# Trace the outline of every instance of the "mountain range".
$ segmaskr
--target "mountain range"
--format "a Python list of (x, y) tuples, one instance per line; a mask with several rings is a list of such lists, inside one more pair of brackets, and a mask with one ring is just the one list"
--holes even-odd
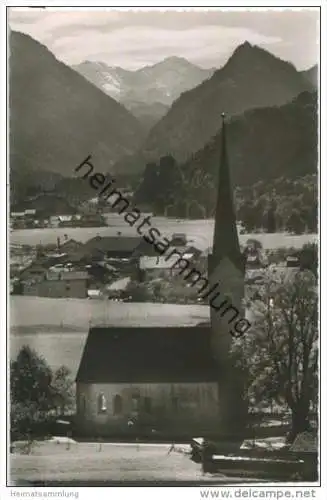
[[(143, 124), (126, 108), (74, 70), (56, 59), (48, 49), (27, 35), (17, 32), (10, 32), (10, 149), (11, 185), (17, 199), (34, 186), (50, 186), (51, 190), (58, 182), (59, 176), (68, 177), (73, 175), (73, 169), (90, 154), (97, 171), (114, 173), (115, 177), (130, 176), (140, 179), (147, 163), (166, 155), (173, 155), (183, 170), (194, 168), (194, 161), (204, 169), (214, 162), (214, 151), (219, 142), (215, 141), (221, 125), (220, 113), (225, 111), (231, 123), (232, 153), (237, 183), (255, 182), (259, 175), (274, 176), (274, 168), (278, 173), (296, 170), (300, 173), (312, 168), (316, 156), (316, 111), (313, 104), (315, 97), (305, 98), (303, 92), (314, 90), (317, 86), (317, 67), (305, 72), (298, 72), (294, 66), (247, 42), (238, 47), (223, 67), (217, 70), (203, 70), (181, 58), (169, 58), (155, 65), (133, 72), (115, 68), (123, 84), (125, 98), (130, 97), (129, 106), (140, 115), (149, 113), (149, 123), (153, 118), (148, 106), (157, 107), (157, 118), (164, 113), (175, 95), (181, 94), (146, 135)], [(184, 92), (185, 84), (190, 85), (200, 81), (196, 87)], [(296, 148), (302, 152), (302, 156), (296, 157)], [(288, 150), (290, 162), (286, 162)], [(267, 158), (269, 168), (264, 167)]]
[(182, 57), (169, 57), (154, 65), (144, 67), (135, 71), (131, 71), (118, 67), (112, 67), (102, 62), (85, 61), (72, 67), (88, 80), (108, 95), (120, 102), (138, 118), (148, 129), (165, 114), (171, 104), (184, 92), (198, 85), (204, 80), (212, 76), (214, 69), (203, 69), (191, 63)]
[(220, 116), (223, 111), (230, 117), (240, 115), (248, 110), (258, 108), (283, 105), (291, 101), (302, 92), (307, 90), (311, 91), (316, 87), (310, 82), (311, 72), (300, 73), (293, 65), (274, 56), (265, 50), (246, 42), (237, 48), (223, 67), (215, 71), (212, 76), (193, 89), (184, 93), (174, 102), (165, 116), (151, 129), (138, 153), (118, 161), (114, 168), (115, 173), (143, 171), (145, 164), (149, 161), (154, 161), (166, 154), (171, 154), (179, 162), (184, 162), (192, 155), (204, 147), (219, 130), (221, 122)]
[[(268, 180), (283, 176), (289, 179), (316, 173), (318, 160), (318, 133), (317, 93), (307, 91), (300, 94), (291, 102), (279, 107), (275, 106), (250, 110), (242, 115), (233, 117), (226, 123), (226, 130), (228, 154), (234, 185), (242, 186), (251, 185), (263, 179)], [(185, 172), (189, 172), (189, 179), (193, 177), (195, 170), (201, 171), (203, 176), (209, 174), (213, 179), (217, 172), (217, 166), (220, 160), (221, 136), (220, 131), (209, 143), (186, 161), (181, 167)]]
[(180, 98), (175, 101), (168, 112), (151, 130), (142, 149), (146, 156), (156, 158), (168, 152), (174, 156), (178, 161), (184, 161), (191, 155), (203, 147), (217, 132), (220, 126), (220, 116), (223, 111), (229, 116), (239, 115), (250, 109), (269, 106), (282, 105), (290, 101), (298, 94), (313, 87), (293, 65), (278, 58), (261, 48), (245, 42), (237, 48), (223, 67), (215, 72), (212, 77), (193, 89), (182, 94)]
[(72, 69), (56, 59), (48, 49), (27, 35), (12, 30), (10, 37), (9, 79), (10, 89), (10, 162), (12, 174), (29, 170), (54, 172), (68, 176), (72, 174), (74, 168), (90, 154), (98, 170), (107, 170), (119, 159), (137, 149), (143, 139), (141, 127), (137, 119), (123, 106), (105, 94)]
[[(318, 159), (318, 144), (317, 94), (313, 92), (303, 92), (291, 102), (279, 107), (275, 106), (250, 110), (240, 116), (236, 116), (225, 122), (226, 130), (228, 157), (234, 186), (250, 186), (259, 182), (266, 183), (275, 179), (295, 179), (308, 175), (316, 174)], [(139, 204), (148, 203), (160, 212), (169, 207), (171, 215), (188, 216), (190, 206), (197, 216), (212, 216), (215, 208), (215, 187), (217, 183), (217, 174), (221, 151), (221, 135), (219, 131), (206, 146), (188, 159), (184, 164), (178, 165), (174, 164), (174, 158), (170, 156), (163, 157), (155, 164), (148, 163), (141, 183), (135, 195)]]

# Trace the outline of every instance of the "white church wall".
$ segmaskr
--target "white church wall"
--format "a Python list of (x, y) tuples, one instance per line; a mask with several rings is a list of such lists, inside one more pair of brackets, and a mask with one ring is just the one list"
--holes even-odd
[[(119, 430), (123, 432), (127, 430), (129, 421), (137, 421), (154, 428), (169, 427), (173, 430), (180, 426), (184, 431), (189, 427), (200, 430), (212, 429), (218, 424), (219, 408), (218, 383), (212, 382), (208, 383), (194, 383), (172, 384), (168, 383), (128, 384), (77, 384), (77, 400), (82, 403), (78, 404), (78, 419), (84, 428), (90, 432), (95, 430), (105, 433)], [(117, 395), (122, 407), (117, 409)]]

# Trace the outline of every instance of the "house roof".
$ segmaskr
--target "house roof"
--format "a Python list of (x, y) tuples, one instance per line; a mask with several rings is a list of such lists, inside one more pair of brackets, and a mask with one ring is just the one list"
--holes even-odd
[(118, 252), (128, 252), (132, 253), (139, 244), (140, 242), (140, 237), (126, 236), (116, 235), (118, 236), (101, 237), (97, 236), (87, 241), (84, 246), (85, 249), (98, 251), (103, 253), (116, 251)]
[(138, 244), (135, 248), (133, 255), (134, 257), (147, 256), (156, 256), (160, 255), (153, 244), (146, 242), (142, 237), (141, 239), (138, 243)]
[(95, 327), (90, 329), (76, 378), (76, 382), (85, 383), (128, 383), (133, 382), (142, 383), (207, 382), (218, 380), (218, 368), (211, 353), (210, 344), (210, 327), (206, 325), (191, 327), (132, 327), (128, 328), (116, 327)]
[(61, 253), (62, 252), (69, 250), (72, 251), (80, 248), (83, 247), (83, 243), (82, 243), (71, 238), (70, 239), (63, 241), (64, 242), (59, 241)]
[(185, 246), (187, 243), (186, 233), (174, 233), (171, 239), (172, 243), (171, 242), (172, 246), (178, 245), (179, 246)]
[(64, 269), (58, 269), (56, 270), (49, 270), (47, 274), (47, 279), (51, 281), (62, 280), (68, 281), (75, 280), (87, 280), (89, 276), (87, 272), (83, 271), (79, 271), (71, 270), (73, 271), (68, 271)]
[(110, 291), (118, 291), (125, 290), (130, 282), (131, 280), (131, 278), (130, 277), (126, 277), (115, 281), (107, 286), (106, 289)]
[(258, 254), (248, 254), (246, 257), (246, 262), (251, 263), (256, 262), (260, 262), (260, 258)]
[(172, 267), (176, 261), (180, 258), (179, 255), (173, 255), (170, 259), (166, 260), (166, 257), (157, 255), (159, 256), (155, 257), (149, 256), (141, 256), (140, 259), (139, 265), (140, 269), (144, 270), (145, 269), (159, 269), (163, 270), (172, 268)]
[(60, 221), (67, 221), (67, 222), (72, 220), (73, 216), (74, 215), (58, 215), (59, 222)]

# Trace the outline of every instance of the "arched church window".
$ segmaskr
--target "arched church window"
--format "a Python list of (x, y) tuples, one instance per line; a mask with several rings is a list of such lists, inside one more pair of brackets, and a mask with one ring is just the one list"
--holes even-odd
[(120, 415), (122, 412), (123, 401), (121, 396), (117, 394), (117, 395), (114, 396), (113, 401), (113, 414), (116, 415)]
[(132, 411), (134, 412), (138, 412), (140, 408), (140, 396), (138, 394), (134, 394), (131, 401), (132, 403)]
[(103, 413), (107, 411), (107, 404), (106, 399), (103, 393), (100, 393), (98, 396), (97, 404), (98, 406), (98, 413)]

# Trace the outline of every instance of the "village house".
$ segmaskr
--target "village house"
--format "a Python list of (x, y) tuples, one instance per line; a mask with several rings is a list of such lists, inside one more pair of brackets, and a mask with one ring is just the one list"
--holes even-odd
[(174, 266), (180, 258), (180, 254), (185, 259), (190, 262), (195, 254), (192, 253), (182, 253), (173, 255), (168, 260), (166, 256), (160, 256), (158, 253), (157, 256), (140, 256), (138, 266), (139, 271), (138, 273), (139, 281), (146, 281), (154, 279), (161, 278), (170, 279), (180, 273), (179, 272), (178, 267)]
[(56, 298), (83, 298), (87, 297), (88, 282), (89, 278), (88, 273), (84, 271), (80, 271), (61, 269), (54, 269), (48, 271), (41, 275), (26, 280), (23, 285), (23, 295), (29, 295)]
[(114, 236), (103, 237), (97, 236), (87, 241), (84, 246), (84, 250), (85, 250), (92, 254), (96, 258), (101, 257), (102, 260), (105, 257), (109, 259), (131, 259), (135, 250), (140, 243), (141, 238), (137, 236), (125, 236), (118, 234)]
[[(50, 223), (51, 227), (64, 227), (65, 225), (70, 226), (73, 215), (71, 214), (58, 214), (54, 215), (51, 215), (49, 218)], [(77, 218), (79, 216), (76, 216), (76, 220)]]
[[(160, 255), (156, 249), (155, 246), (148, 243), (142, 238), (139, 244), (135, 249), (132, 256), (133, 260), (136, 262), (138, 270), (138, 278), (140, 281), (144, 281), (148, 279), (154, 279), (158, 277), (171, 277), (173, 273), (172, 267), (174, 263), (179, 257), (179, 255), (183, 255), (184, 258), (191, 262), (200, 259), (201, 251), (193, 245), (188, 244), (184, 233), (177, 233), (172, 236), (170, 246), (171, 252), (167, 250), (164, 255)], [(176, 254), (169, 259), (167, 259), (167, 255), (174, 250), (176, 250)]]
[(50, 221), (44, 220), (41, 215), (37, 213), (36, 209), (26, 209), (21, 212), (11, 212), (11, 225), (12, 229), (24, 229), (38, 227), (44, 227)]
[(120, 300), (126, 297), (126, 290), (128, 286), (131, 281), (131, 277), (125, 277), (118, 279), (107, 285), (106, 284), (105, 290), (105, 294), (108, 299), (118, 299)]
[[(225, 126), (223, 122), (222, 133), (222, 150), (218, 181), (216, 212), (212, 252), (209, 256), (209, 293), (214, 292), (210, 299), (210, 323), (203, 323), (192, 326), (192, 313), (183, 325), (176, 318), (176, 326), (169, 326), (171, 318), (163, 318), (161, 326), (152, 326), (146, 316), (143, 322), (132, 322), (128, 313), (117, 322), (90, 328), (76, 378), (77, 418), (77, 432), (90, 436), (142, 435), (156, 433), (178, 439), (210, 435), (236, 441), (242, 439), (247, 408), (243, 398), (243, 377), (229, 355), (232, 340), (230, 312), (241, 314), (244, 294), (244, 257), (241, 253), (237, 233), (233, 203), (233, 193), (230, 182), (225, 139)], [(147, 304), (140, 304), (141, 309)], [(224, 308), (224, 313), (217, 313)]]
[(139, 272), (138, 274), (140, 282), (159, 278), (163, 278), (170, 279), (173, 274), (172, 266), (175, 261), (179, 259), (178, 255), (175, 256), (175, 259), (171, 259), (167, 261), (164, 256), (156, 255), (158, 256), (141, 256), (139, 260)]
[(89, 214), (84, 214), (80, 217), (79, 224), (80, 227), (106, 227), (107, 225), (106, 221), (102, 214), (98, 213), (87, 213)]
[(63, 241), (58, 236), (57, 241), (57, 249), (62, 253), (71, 253), (75, 252), (79, 250), (83, 247), (83, 243), (80, 242), (66, 236)]
[(114, 279), (119, 277), (119, 273), (114, 266), (103, 260), (103, 255), (99, 254), (96, 260), (88, 248), (84, 248), (84, 244), (66, 237), (63, 243), (58, 236), (57, 243), (50, 249), (45, 249), (41, 248), (37, 250), (36, 255), (31, 256), (26, 262), (25, 266), (16, 264), (17, 259), (11, 263), (11, 276), (17, 278), (13, 293), (20, 294), (54, 297), (69, 297), (84, 298), (88, 296), (87, 290), (91, 287), (100, 289)]
[(187, 245), (187, 241), (186, 234), (184, 233), (175, 233), (172, 235), (171, 242), (171, 246), (176, 247), (184, 247)]
[[(43, 193), (27, 198), (24, 202), (11, 206), (11, 215), (14, 220), (24, 220), (26, 227), (33, 227), (45, 221), (50, 221), (50, 218), (62, 214), (71, 215), (76, 214), (76, 210), (67, 200), (67, 199), (55, 193)], [(17, 214), (24, 214), (23, 216), (17, 217)], [(38, 224), (34, 223), (38, 220)]]
[(59, 227), (79, 227), (81, 215), (77, 214), (78, 215), (58, 215), (57, 218), (57, 222), (55, 217), (52, 217), (50, 220)]

